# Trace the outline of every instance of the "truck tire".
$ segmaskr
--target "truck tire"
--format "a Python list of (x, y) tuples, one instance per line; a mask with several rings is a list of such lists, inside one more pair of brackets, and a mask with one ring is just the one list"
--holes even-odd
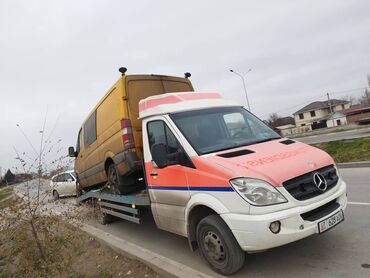
[(109, 165), (108, 170), (107, 177), (108, 175), (108, 182), (110, 186), (110, 191), (115, 194), (125, 194), (129, 192), (129, 189), (127, 185), (125, 185), (122, 177), (119, 173), (116, 166), (113, 163)]
[(198, 223), (196, 231), (197, 242), (202, 256), (210, 265), (215, 271), (223, 275), (230, 275), (238, 271), (243, 267), (245, 260), (245, 252), (240, 247), (231, 231), (219, 215), (211, 215), (204, 218)]

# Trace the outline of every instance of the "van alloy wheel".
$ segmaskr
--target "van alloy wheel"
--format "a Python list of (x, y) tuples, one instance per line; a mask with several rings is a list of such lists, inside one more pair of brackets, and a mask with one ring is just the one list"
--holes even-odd
[(121, 183), (121, 179), (115, 165), (114, 164), (110, 164), (108, 170), (108, 180), (110, 187), (110, 191), (115, 194), (121, 194), (121, 189), (120, 191)]

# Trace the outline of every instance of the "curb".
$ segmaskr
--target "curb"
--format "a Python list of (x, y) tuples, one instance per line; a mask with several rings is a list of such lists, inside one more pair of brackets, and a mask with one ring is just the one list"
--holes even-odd
[(191, 277), (207, 278), (211, 278), (211, 276), (191, 268), (185, 265), (160, 255), (142, 247), (118, 237), (103, 231), (93, 226), (87, 224), (83, 224), (80, 229), (89, 234), (97, 240), (102, 243), (108, 246), (117, 252), (125, 256), (142, 262), (164, 277), (188, 278)]
[(360, 162), (355, 162), (339, 163), (337, 164), (338, 168), (355, 168), (370, 167), (370, 161), (358, 161)]

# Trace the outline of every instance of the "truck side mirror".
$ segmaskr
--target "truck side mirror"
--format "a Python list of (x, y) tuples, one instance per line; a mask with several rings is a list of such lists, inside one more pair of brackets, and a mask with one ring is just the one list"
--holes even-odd
[(167, 150), (166, 145), (161, 143), (162, 144), (155, 144), (151, 147), (151, 151), (152, 157), (157, 166), (161, 169), (166, 167), (167, 165), (168, 167), (167, 160)]
[(75, 151), (73, 146), (72, 146), (68, 148), (68, 153), (70, 157), (77, 157), (77, 153)]

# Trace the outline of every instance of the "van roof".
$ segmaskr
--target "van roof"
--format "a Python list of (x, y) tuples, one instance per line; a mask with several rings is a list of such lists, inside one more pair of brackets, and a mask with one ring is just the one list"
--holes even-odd
[(124, 86), (125, 86), (125, 82), (127, 82), (131, 80), (140, 79), (157, 79), (164, 80), (183, 81), (189, 82), (190, 85), (192, 89), (192, 85), (190, 81), (190, 80), (183, 77), (154, 74), (127, 74), (129, 75), (124, 75), (118, 78), (118, 79), (109, 89), (88, 114), (85, 118), (82, 123), (82, 127), (87, 120), (88, 120), (92, 113), (94, 113), (97, 109), (108, 96), (118, 85), (120, 83)]
[(219, 93), (213, 92), (178, 92), (176, 93), (168, 93), (149, 97), (140, 101), (139, 104), (139, 118), (145, 118), (151, 116), (172, 113), (211, 108), (222, 107), (241, 107), (242, 105), (232, 101), (224, 99)]

